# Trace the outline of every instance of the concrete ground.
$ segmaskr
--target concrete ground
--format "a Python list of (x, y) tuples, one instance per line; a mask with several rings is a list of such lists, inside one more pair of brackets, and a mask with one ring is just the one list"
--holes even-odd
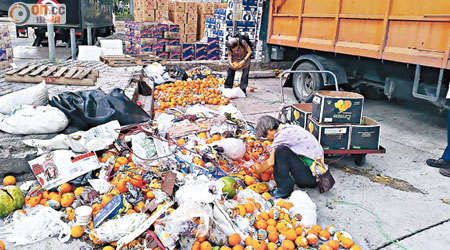
[[(446, 113), (439, 113), (434, 106), (420, 103), (419, 107), (387, 101), (378, 101), (366, 100), (364, 114), (375, 119), (381, 123), (381, 143), (388, 151), (383, 155), (368, 155), (365, 166), (357, 167), (351, 158), (346, 158), (332, 165), (331, 170), (336, 182), (335, 186), (329, 193), (321, 194), (315, 188), (306, 190), (318, 207), (319, 223), (323, 225), (333, 224), (337, 229), (349, 232), (357, 243), (364, 249), (398, 249), (421, 250), (425, 249), (442, 250), (450, 249), (450, 239), (448, 235), (450, 227), (450, 179), (439, 174), (437, 169), (427, 167), (424, 161), (428, 158), (439, 158), (447, 144), (446, 131)], [(278, 113), (280, 93), (278, 80), (272, 79), (251, 80), (249, 85), (258, 88), (244, 100), (236, 100), (235, 104), (241, 109), (248, 121), (255, 122), (260, 115), (267, 114), (276, 116)], [(295, 100), (291, 88), (286, 88), (287, 103)]]

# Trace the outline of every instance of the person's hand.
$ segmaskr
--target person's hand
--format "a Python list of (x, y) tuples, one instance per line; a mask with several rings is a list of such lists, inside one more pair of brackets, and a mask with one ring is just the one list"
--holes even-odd
[(240, 61), (237, 67), (238, 68), (240, 69), (244, 67), (245, 63), (245, 61)]
[(254, 172), (252, 173), (258, 176), (260, 176), (264, 171), (265, 170), (261, 167), (259, 167), (255, 168), (252, 172)]

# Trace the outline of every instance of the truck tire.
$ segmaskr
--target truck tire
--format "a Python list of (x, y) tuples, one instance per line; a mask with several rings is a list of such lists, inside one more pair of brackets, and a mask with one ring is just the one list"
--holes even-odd
[[(298, 101), (302, 101), (311, 102), (313, 95), (315, 91), (323, 89), (324, 85), (323, 79), (319, 73), (294, 73), (292, 83), (294, 91), (294, 95)], [(315, 65), (309, 62), (302, 62), (297, 66), (296, 70), (318, 70)]]

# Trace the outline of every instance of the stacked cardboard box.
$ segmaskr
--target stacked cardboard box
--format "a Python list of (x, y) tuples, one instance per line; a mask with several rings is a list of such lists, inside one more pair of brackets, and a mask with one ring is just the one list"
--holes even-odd
[(157, 0), (135, 0), (133, 1), (134, 7), (134, 20), (138, 21), (149, 22), (155, 22), (156, 20), (156, 16), (157, 10), (156, 12), (157, 6)]
[(13, 51), (12, 46), (9, 29), (8, 30), (8, 25), (0, 25), (0, 70), (2, 70), (10, 67), (10, 65), (13, 61)]
[[(226, 45), (227, 40), (234, 36), (235, 33), (240, 33), (247, 34), (254, 46), (253, 49), (252, 59), (262, 59), (262, 42), (259, 41), (259, 33), (262, 17), (262, 8), (263, 0), (243, 0), (241, 5), (234, 7), (234, 0), (229, 0), (225, 9), (216, 8), (214, 12), (214, 17), (206, 19), (205, 24), (206, 28), (204, 34), (208, 37), (219, 37), (221, 58), (225, 60), (228, 56)], [(236, 20), (236, 26), (234, 31), (233, 20)], [(219, 7), (225, 7), (222, 5), (216, 5)]]
[[(225, 22), (225, 9), (228, 4), (216, 3), (220, 0), (211, 0), (207, 2), (202, 2), (194, 0), (189, 2), (183, 1), (155, 0), (134, 0), (135, 12), (135, 19), (139, 22), (127, 22), (126, 27), (126, 52), (132, 54), (154, 54), (164, 58), (176, 60), (219, 60), (221, 56), (221, 42), (224, 42), (224, 36), (209, 37), (202, 43), (196, 42), (202, 39), (205, 33), (206, 19), (214, 17), (215, 8), (223, 8), (223, 19)], [(163, 26), (162, 23), (173, 23), (173, 25)]]
[(126, 34), (126, 42), (125, 49), (127, 54), (144, 54), (155, 55), (165, 59), (181, 60), (181, 52), (179, 26), (175, 24), (167, 24), (147, 22), (125, 22)]
[(325, 150), (378, 150), (380, 138), (380, 124), (373, 119), (363, 116), (364, 98), (362, 95), (350, 92), (324, 91), (319, 91), (315, 93), (312, 104), (297, 104), (292, 106), (291, 113), (291, 122), (303, 127), (315, 136)]

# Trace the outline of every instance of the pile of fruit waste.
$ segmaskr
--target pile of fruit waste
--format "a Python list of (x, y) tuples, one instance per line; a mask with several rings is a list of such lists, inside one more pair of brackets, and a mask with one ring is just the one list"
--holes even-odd
[[(73, 181), (67, 182), (49, 190), (42, 188), (37, 181), (28, 185), (22, 185), (18, 189), (14, 176), (4, 177), (2, 192), (0, 196), (0, 214), (4, 219), (5, 227), (16, 228), (27, 219), (34, 219), (39, 210), (58, 215), (61, 224), (54, 234), (45, 237), (58, 237), (63, 243), (77, 238), (84, 245), (79, 249), (120, 249), (127, 250), (148, 249), (239, 250), (310, 249), (331, 250), (346, 249), (357, 250), (361, 248), (353, 242), (351, 235), (332, 225), (318, 225), (315, 216), (315, 204), (311, 211), (301, 211), (298, 205), (303, 201), (296, 199), (275, 199), (269, 194), (276, 186), (273, 177), (273, 170), (269, 170), (258, 176), (251, 173), (269, 157), (271, 143), (254, 137), (252, 127), (248, 125), (240, 113), (220, 91), (223, 79), (210, 75), (202, 79), (176, 82), (157, 86), (154, 92), (156, 117), (153, 121), (123, 128), (118, 140), (106, 150), (95, 152), (101, 168)], [(11, 228), (6, 240), (12, 244), (21, 245)], [(78, 213), (80, 207), (87, 208), (88, 214)], [(207, 125), (203, 123), (215, 119), (221, 121)]]

